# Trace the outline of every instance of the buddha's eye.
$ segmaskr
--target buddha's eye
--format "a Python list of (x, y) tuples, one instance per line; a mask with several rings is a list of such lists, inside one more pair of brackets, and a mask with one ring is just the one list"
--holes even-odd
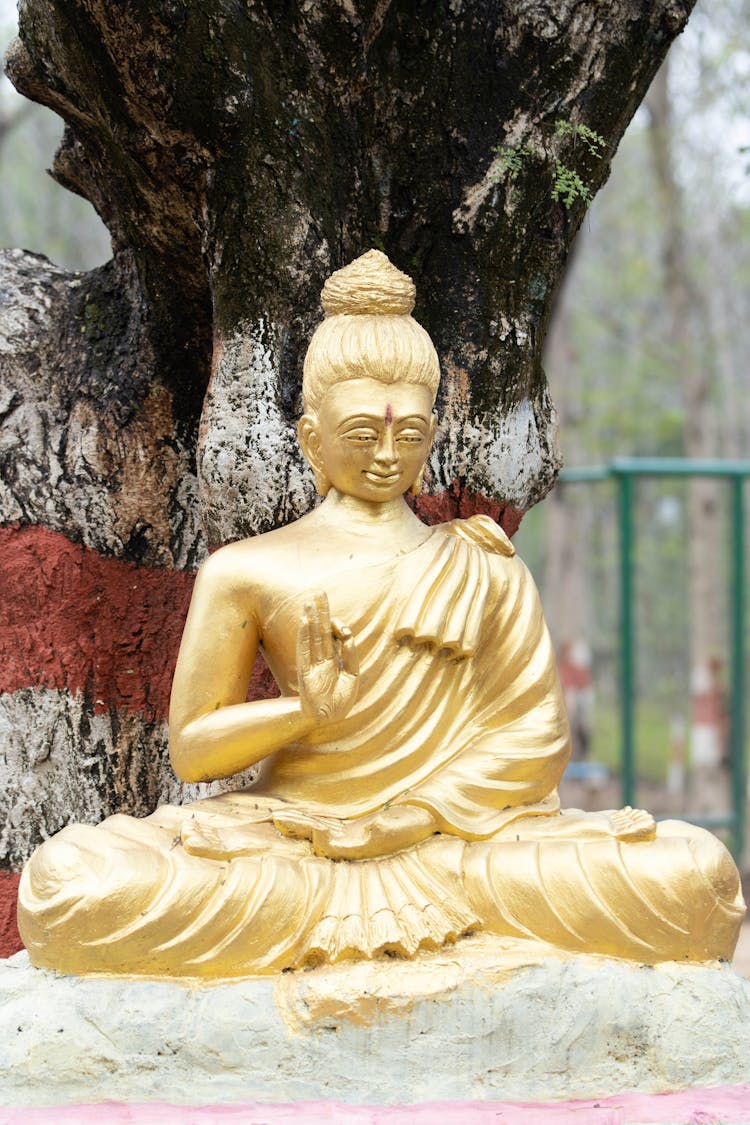
[(424, 435), (420, 432), (416, 430), (405, 430), (398, 434), (397, 441), (401, 443), (414, 444), (421, 443), (424, 439)]
[(343, 435), (347, 441), (361, 444), (377, 442), (377, 434), (371, 430), (354, 430)]

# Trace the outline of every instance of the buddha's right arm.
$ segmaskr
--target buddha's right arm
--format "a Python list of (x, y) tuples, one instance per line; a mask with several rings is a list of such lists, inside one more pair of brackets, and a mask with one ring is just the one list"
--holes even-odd
[(170, 721), (170, 756), (175, 773), (184, 781), (195, 782), (230, 776), (257, 763), (274, 751), (307, 735), (316, 725), (315, 720), (303, 714), (298, 696), (233, 704), (200, 716), (178, 729)]
[(170, 756), (175, 773), (185, 781), (204, 781), (229, 776), (257, 763), (281, 747), (304, 737), (316, 726), (315, 719), (304, 713), (298, 696), (246, 702), (247, 692), (259, 641), (259, 630), (252, 610), (245, 559), (234, 546), (216, 553), (199, 571), (179, 653), (170, 702)]

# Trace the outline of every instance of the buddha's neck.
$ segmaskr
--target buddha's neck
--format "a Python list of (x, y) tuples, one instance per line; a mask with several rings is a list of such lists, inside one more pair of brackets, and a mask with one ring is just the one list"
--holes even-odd
[(415, 516), (402, 497), (380, 503), (365, 501), (339, 492), (332, 487), (325, 500), (318, 510), (320, 515), (329, 526), (349, 532), (370, 536), (375, 532), (402, 546), (410, 546), (427, 536), (429, 532), (425, 525)]

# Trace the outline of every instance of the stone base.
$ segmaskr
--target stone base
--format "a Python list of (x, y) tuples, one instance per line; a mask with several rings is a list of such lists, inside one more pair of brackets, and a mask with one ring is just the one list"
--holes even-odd
[(108, 1100), (186, 1104), (331, 1100), (385, 1105), (440, 1101), (590, 1098), (634, 1089), (646, 1093), (743, 1083), (750, 1075), (750, 984), (725, 965), (662, 964), (654, 969), (594, 956), (561, 957), (539, 944), (472, 938), (413, 963), (389, 959), (210, 985), (159, 980), (67, 977), (31, 968), (24, 952), (0, 964), (0, 1105), (57, 1105)]

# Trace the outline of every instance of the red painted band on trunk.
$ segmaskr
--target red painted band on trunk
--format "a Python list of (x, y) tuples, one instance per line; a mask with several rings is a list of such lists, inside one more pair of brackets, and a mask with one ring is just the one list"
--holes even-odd
[(18, 931), (16, 917), (17, 898), (20, 875), (0, 870), (0, 958), (9, 957), (24, 948)]
[(5, 654), (0, 669), (0, 691), (11, 692), (36, 685), (85, 693), (97, 711), (117, 707), (156, 719), (166, 715), (171, 679), (194, 579), (194, 575), (173, 570), (146, 569), (111, 558), (71, 542), (61, 534), (39, 526), (0, 529), (0, 587), (3, 593), (0, 621), (0, 650)]
[(458, 481), (454, 481), (448, 489), (436, 494), (422, 494), (410, 501), (417, 514), (426, 522), (432, 525), (449, 521), (456, 518), (465, 519), (477, 514), (486, 514), (496, 521), (509, 536), (513, 536), (518, 529), (524, 514), (522, 510), (500, 501), (491, 499), (480, 493), (474, 493), (464, 490)]
[[(102, 555), (42, 526), (0, 528), (0, 653), (0, 693), (38, 686), (84, 693), (97, 712), (114, 708), (140, 713), (153, 720), (166, 718), (172, 677), (194, 579), (192, 574), (170, 569), (144, 568)], [(484, 512), (496, 520), (509, 535), (516, 531), (523, 513), (481, 495), (464, 492), (457, 482), (441, 494), (417, 497), (413, 502), (418, 515), (430, 524)], [(248, 698), (259, 698), (278, 693), (263, 663), (257, 662)]]

